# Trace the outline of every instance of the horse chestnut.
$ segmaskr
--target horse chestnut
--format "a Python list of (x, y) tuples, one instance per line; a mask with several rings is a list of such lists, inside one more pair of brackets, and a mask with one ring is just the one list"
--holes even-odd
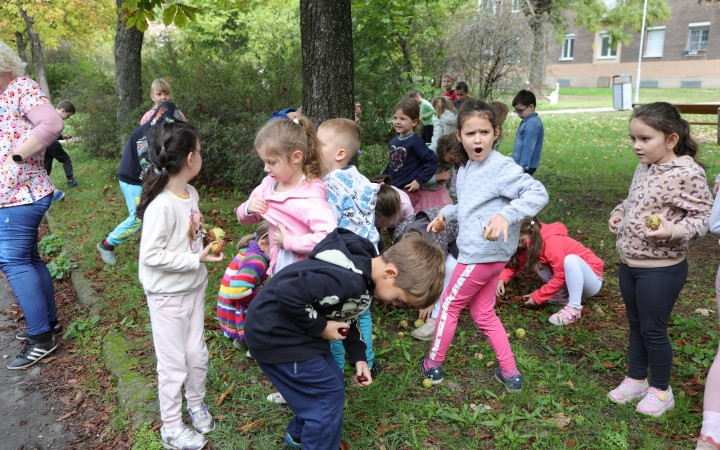
[(357, 375), (356, 378), (358, 382), (359, 383), (363, 383), (368, 381), (368, 378), (366, 376), (362, 375)]
[(349, 332), (349, 329), (347, 328), (340, 328), (339, 330), (338, 328), (338, 333), (343, 336), (348, 336)]

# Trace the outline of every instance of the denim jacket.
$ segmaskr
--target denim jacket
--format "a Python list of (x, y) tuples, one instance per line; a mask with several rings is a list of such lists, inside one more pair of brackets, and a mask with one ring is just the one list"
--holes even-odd
[(512, 156), (516, 163), (525, 170), (538, 167), (540, 160), (544, 137), (544, 131), (542, 122), (537, 113), (533, 113), (521, 121), (515, 140)]

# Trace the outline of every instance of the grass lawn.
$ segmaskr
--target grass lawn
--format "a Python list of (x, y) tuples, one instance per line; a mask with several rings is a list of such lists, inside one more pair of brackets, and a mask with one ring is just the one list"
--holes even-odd
[[(512, 396), (491, 376), (497, 364), (492, 349), (467, 314), (463, 315), (445, 363), (445, 383), (425, 390), (416, 363), (428, 352), (429, 344), (398, 336), (402, 319), (413, 323), (418, 314), (408, 310), (383, 310), (373, 307), (376, 353), (386, 368), (374, 384), (365, 389), (348, 385), (342, 438), (354, 449), (519, 449), (691, 449), (701, 424), (703, 383), (718, 346), (718, 319), (714, 311), (708, 318), (695, 312), (698, 307), (715, 311), (714, 280), (720, 257), (716, 236), (696, 240), (689, 253), (690, 273), (673, 315), (670, 333), (675, 349), (672, 381), (677, 407), (658, 420), (637, 414), (632, 406), (618, 406), (606, 400), (605, 394), (622, 380), (627, 368), (627, 326), (616, 277), (619, 260), (606, 224), (611, 209), (625, 197), (638, 159), (632, 154), (627, 136), (628, 111), (611, 113), (544, 116), (546, 139), (541, 166), (536, 175), (548, 189), (551, 200), (540, 216), (544, 222), (563, 221), (572, 236), (591, 249), (606, 262), (603, 290), (594, 298), (585, 300), (583, 320), (564, 328), (551, 326), (546, 319), (560, 307), (523, 308), (518, 297), (536, 288), (538, 280), (530, 278), (509, 283), (506, 296), (498, 301), (497, 312), (509, 333), (520, 327), (528, 331), (525, 338), (510, 337), (511, 345), (526, 382), (523, 392)], [(115, 174), (118, 162), (99, 160), (69, 148), (81, 185), (51, 211), (63, 228), (59, 230), (76, 262), (109, 301), (99, 324), (80, 348), (80, 352), (97, 352), (99, 339), (111, 326), (137, 341), (138, 350), (151, 338), (148, 314), (137, 278), (139, 241), (133, 238), (117, 248), (118, 265), (109, 269), (102, 264), (94, 245), (127, 215)], [(230, 255), (227, 251), (225, 264), (208, 265), (210, 282), (206, 298), (206, 338), (211, 355), (206, 399), (219, 423), (211, 435), (213, 449), (279, 448), (291, 412), (287, 407), (270, 405), (264, 398), (273, 389), (256, 364), (236, 350), (218, 329), (215, 317), (216, 292)], [(222, 226), (237, 238), (249, 231), (238, 225), (233, 211), (246, 197), (245, 193), (206, 189), (197, 185), (208, 227)], [(712, 180), (720, 168), (719, 149), (711, 132), (702, 132), (702, 159)], [(611, 103), (610, 90), (563, 88), (560, 96), (581, 97), (584, 105)], [(385, 159), (385, 148), (368, 148), (360, 166), (367, 175), (375, 175)], [(155, 359), (151, 347), (127, 354), (153, 380)], [(507, 155), (511, 151), (518, 120), (506, 123), (501, 151)], [(707, 90), (677, 90), (682, 101), (707, 99)], [(57, 167), (53, 179), (63, 187), (62, 171)], [(665, 91), (644, 89), (643, 96), (653, 93), (668, 97)], [(220, 406), (216, 406), (222, 394), (231, 390)], [(156, 405), (151, 405), (153, 414), (159, 418)], [(128, 422), (117, 420), (117, 428)]]

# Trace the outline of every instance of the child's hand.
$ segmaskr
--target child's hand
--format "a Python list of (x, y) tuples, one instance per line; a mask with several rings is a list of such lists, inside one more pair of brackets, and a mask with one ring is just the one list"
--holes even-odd
[(531, 293), (526, 295), (525, 294), (522, 298), (523, 301), (525, 306), (536, 306), (538, 305), (532, 297)]
[(412, 192), (416, 191), (420, 189), (420, 185), (417, 181), (413, 180), (410, 184), (405, 185), (404, 188), (411, 192)]
[(68, 134), (64, 134), (66, 135), (62, 135), (62, 139), (64, 140), (68, 140), (72, 139), (72, 135)]
[(341, 334), (338, 330), (343, 329), (349, 329), (350, 325), (346, 322), (328, 321), (326, 327), (319, 336), (327, 340), (338, 340), (345, 339), (347, 332), (345, 335)]
[(716, 182), (714, 185), (713, 190), (713, 194), (716, 195), (717, 195), (718, 191), (720, 187), (720, 182)]
[(505, 293), (505, 283), (503, 280), (499, 280), (498, 283), (496, 291), (496, 296), (499, 297), (504, 295)]
[(435, 178), (437, 183), (442, 184), (448, 181), (452, 176), (452, 174), (450, 170), (445, 170), (441, 172), (437, 174), (436, 174)]
[(504, 236), (504, 242), (507, 242), (507, 234), (509, 225), (508, 221), (501, 215), (497, 214), (495, 216), (491, 217), (487, 227), (485, 228), (485, 232), (483, 236), (484, 240), (497, 241), (502, 233)]
[(274, 232), (273, 239), (276, 244), (279, 248), (284, 248), (284, 241), (288, 233), (287, 232), (283, 225), (278, 223), (277, 225), (278, 231)]
[(620, 216), (613, 216), (608, 220), (609, 230), (614, 234), (618, 233), (617, 232), (617, 228), (621, 221), (622, 221), (622, 217)]
[(255, 214), (255, 213), (260, 214), (264, 214), (267, 212), (268, 208), (266, 200), (264, 198), (256, 197), (249, 200), (247, 208), (248, 213)]
[(419, 319), (425, 321), (429, 318), (430, 318), (432, 313), (434, 309), (434, 303), (426, 308), (422, 309), (419, 310)]
[(202, 250), (199, 256), (201, 263), (214, 262), (219, 262), (223, 260), (224, 255), (222, 252), (217, 255), (213, 255), (209, 253), (214, 243), (210, 243)]
[[(355, 382), (364, 387), (368, 386), (373, 382), (371, 375), (369, 367), (366, 361), (359, 361), (355, 363), (356, 369), (356, 375), (354, 378)], [(357, 377), (361, 377), (365, 377), (366, 381), (359, 381)]]
[(670, 239), (672, 236), (672, 223), (668, 222), (662, 215), (657, 215), (660, 222), (660, 226), (655, 230), (646, 227), (646, 237), (656, 243), (659, 243), (660, 241)]
[(444, 228), (444, 227), (437, 226), (439, 227), (434, 226), (439, 222), (445, 222), (445, 217), (442, 213), (438, 213), (437, 217), (428, 224), (426, 231), (428, 232), (432, 232), (436, 234), (440, 233)]

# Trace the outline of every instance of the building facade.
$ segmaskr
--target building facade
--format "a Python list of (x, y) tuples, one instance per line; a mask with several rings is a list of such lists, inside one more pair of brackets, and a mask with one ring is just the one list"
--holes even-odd
[[(641, 69), (641, 87), (652, 88), (720, 88), (720, 10), (717, 6), (708, 8), (703, 4), (697, 4), (696, 0), (667, 0), (672, 16), (665, 24), (648, 26), (644, 31), (643, 53)], [(634, 87), (640, 48), (640, 34), (636, 33), (632, 42), (627, 45), (619, 44), (616, 49), (611, 48), (609, 36), (602, 32), (588, 33), (585, 27), (570, 27), (561, 42), (550, 47), (546, 69), (546, 82), (552, 86), (556, 81), (561, 86), (584, 87), (609, 87), (612, 76), (620, 74), (632, 74)]]

